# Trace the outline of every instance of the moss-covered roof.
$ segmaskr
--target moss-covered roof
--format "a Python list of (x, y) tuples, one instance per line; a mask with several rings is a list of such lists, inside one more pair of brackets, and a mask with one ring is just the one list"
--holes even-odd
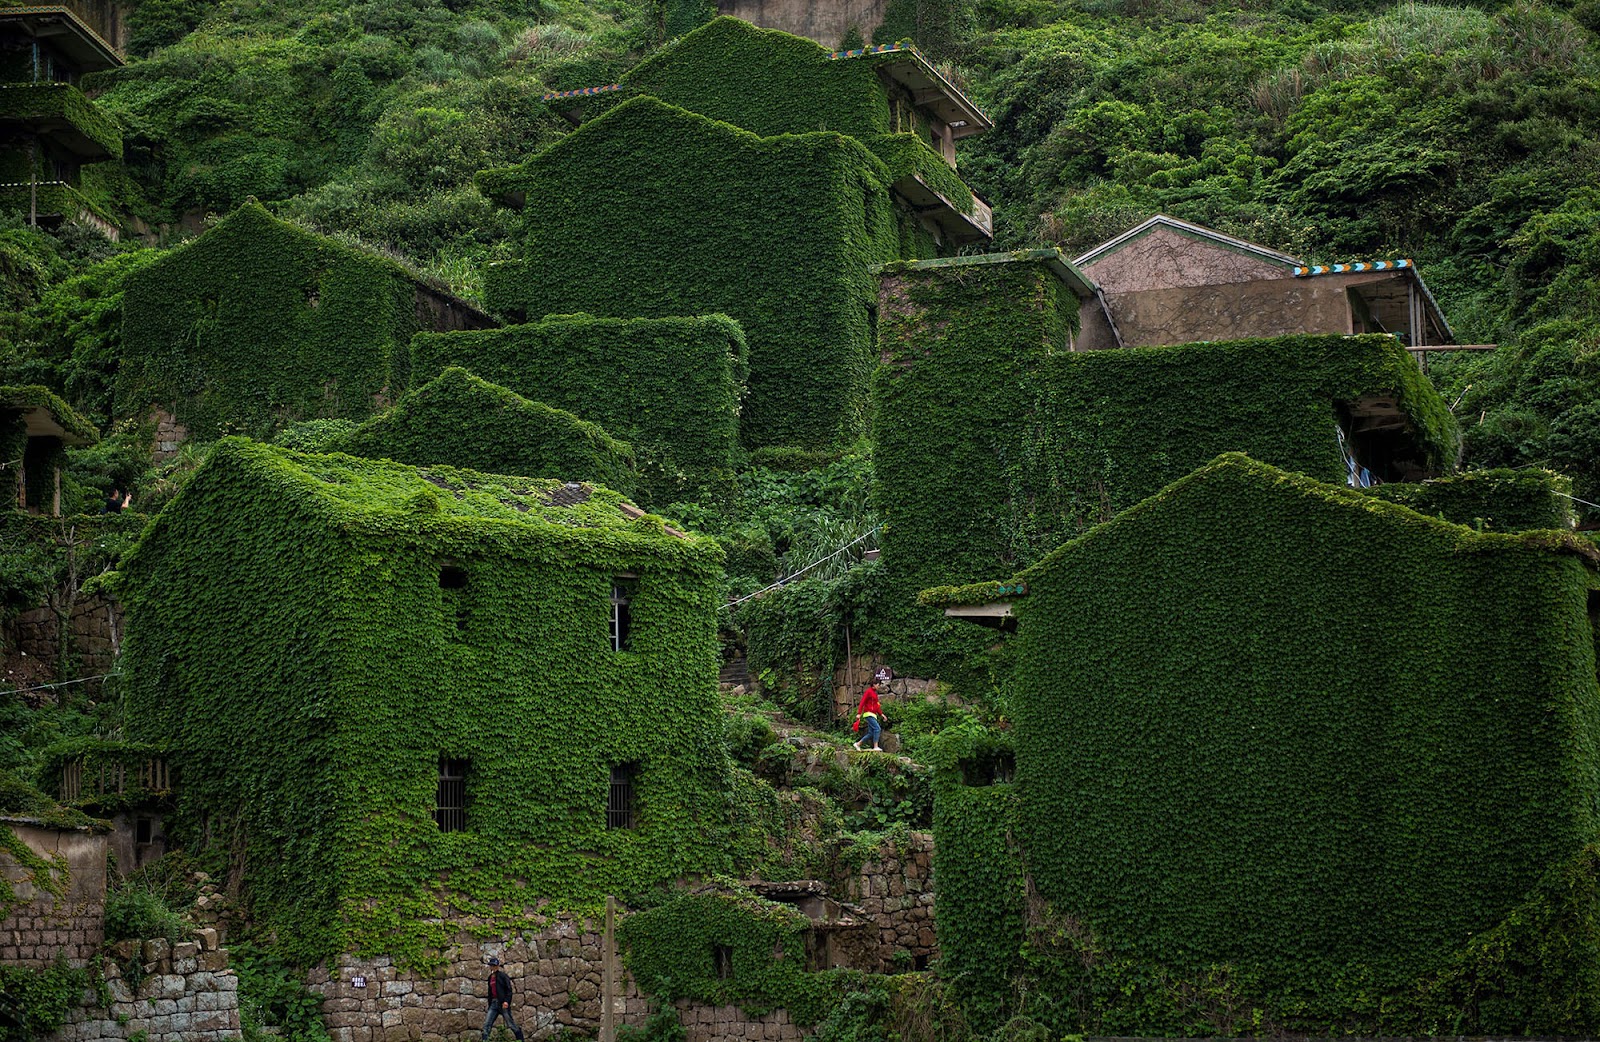
[(93, 424), (74, 410), (63, 400), (45, 387), (34, 385), (0, 386), (0, 412), (22, 413), (27, 421), (30, 435), (59, 437), (68, 444), (78, 445), (91, 444), (99, 441), (99, 434)]

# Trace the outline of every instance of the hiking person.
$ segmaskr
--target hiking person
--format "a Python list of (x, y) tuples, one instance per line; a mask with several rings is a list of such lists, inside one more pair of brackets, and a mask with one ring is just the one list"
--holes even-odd
[(859, 751), (863, 740), (871, 741), (872, 751), (882, 751), (879, 742), (881, 730), (882, 712), (876, 687), (875, 682), (867, 684), (857, 708), (857, 717), (853, 729), (859, 732), (863, 722), (866, 724), (867, 732), (863, 739), (858, 739), (852, 747)]
[(523, 1032), (516, 1023), (509, 1007), (512, 996), (512, 986), (509, 977), (500, 969), (501, 963), (497, 957), (491, 957), (488, 964), (493, 969), (488, 979), (488, 1010), (481, 1037), (482, 1042), (487, 1042), (493, 1024), (497, 1016), (503, 1016), (514, 1036), (520, 1042), (523, 1038)]

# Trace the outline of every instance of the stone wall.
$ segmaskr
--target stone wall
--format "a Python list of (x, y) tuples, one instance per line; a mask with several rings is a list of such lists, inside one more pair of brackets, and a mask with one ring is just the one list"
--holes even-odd
[[(835, 671), (833, 681), (833, 699), (836, 718), (844, 719), (853, 715), (862, 692), (878, 670), (888, 664), (881, 655), (855, 655), (840, 663)], [(886, 685), (878, 685), (880, 701), (892, 718), (891, 704), (925, 696), (937, 686), (937, 681), (918, 678), (896, 676)]]
[(0, 963), (38, 967), (47, 966), (63, 955), (72, 967), (85, 967), (92, 961), (104, 937), (103, 919), (106, 888), (106, 835), (86, 829), (47, 828), (18, 819), (0, 820), (0, 829), (8, 828), (35, 854), (65, 864), (66, 874), (55, 873), (64, 891), (59, 896), (32, 881), (32, 872), (0, 851), (0, 872), (10, 883), (17, 901), (0, 922)]
[[(77, 674), (85, 676), (97, 676), (112, 672), (119, 649), (122, 631), (122, 610), (118, 603), (100, 594), (79, 598), (74, 605), (70, 620), (70, 644), (66, 651), (75, 659)], [(60, 628), (55, 612), (46, 606), (22, 612), (11, 625), (5, 643), (11, 654), (29, 658), (47, 666), (53, 677), (63, 654), (60, 638)]]
[(153, 458), (158, 464), (176, 456), (182, 445), (189, 438), (189, 432), (186, 426), (178, 422), (173, 414), (163, 409), (157, 408), (150, 414), (150, 420), (155, 426), (155, 435), (153, 445)]
[[(141, 1033), (150, 1042), (220, 1042), (240, 1035), (238, 980), (228, 967), (228, 953), (220, 947), (217, 930), (205, 928), (196, 931), (193, 940), (173, 945), (164, 940), (122, 942), (112, 947), (112, 957), (104, 960), (101, 967), (114, 1002), (107, 1008), (98, 1008), (94, 991), (86, 992), (83, 1004), (70, 1012), (67, 1022), (48, 1042), (121, 1042)], [(125, 974), (123, 969), (138, 966), (137, 978)]]
[(925, 969), (938, 953), (934, 929), (933, 835), (928, 832), (911, 832), (903, 850), (888, 843), (860, 869), (837, 883), (835, 897), (859, 908), (873, 925), (838, 936), (833, 942), (846, 951), (849, 965), (871, 972), (894, 973)]
[[(439, 972), (423, 975), (398, 968), (389, 957), (365, 958), (343, 956), (335, 965), (319, 967), (307, 978), (312, 991), (322, 995), (324, 1019), (334, 1042), (452, 1042), (481, 1029), (487, 1008), (488, 957), (498, 957), (514, 986), (513, 1016), (529, 1038), (545, 1036), (565, 1027), (594, 1035), (600, 1028), (603, 967), (601, 923), (561, 916), (535, 923), (508, 942), (473, 940), (471, 926), (465, 923), (455, 945), (445, 952), (446, 964)], [(627, 974), (618, 969), (614, 1013), (617, 1024), (641, 1025), (648, 1017), (649, 1005)]]
[(688, 1042), (751, 1042), (758, 1039), (767, 1042), (789, 1042), (807, 1037), (811, 1031), (793, 1023), (785, 1010), (780, 1009), (759, 1017), (752, 1017), (736, 1006), (711, 1006), (680, 999), (676, 1004), (680, 1021), (684, 1026)]

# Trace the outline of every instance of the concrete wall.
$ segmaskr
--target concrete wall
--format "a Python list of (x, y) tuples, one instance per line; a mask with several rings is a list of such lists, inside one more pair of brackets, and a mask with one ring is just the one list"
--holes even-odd
[(718, 13), (743, 19), (763, 28), (777, 29), (808, 38), (831, 49), (838, 49), (846, 33), (852, 27), (859, 29), (864, 41), (870, 40), (873, 31), (882, 23), (887, 0), (718, 0)]
[(1275, 278), (1242, 283), (1183, 287), (1119, 293), (1110, 297), (1112, 311), (1126, 346), (1149, 346), (1310, 333), (1351, 334), (1351, 311), (1344, 281), (1336, 276), (1319, 278)]
[(71, 966), (89, 966), (104, 938), (103, 918), (106, 889), (106, 835), (85, 830), (59, 830), (12, 822), (0, 824), (0, 828), (9, 827), (34, 854), (65, 864), (64, 892), (60, 897), (29, 881), (31, 872), (0, 851), (0, 873), (9, 881), (18, 902), (0, 922), (0, 963), (41, 967), (52, 963), (63, 955)]
[[(1246, 252), (1194, 238), (1163, 226), (1158, 227), (1101, 258), (1082, 266), (1084, 271), (1109, 294), (1188, 286), (1203, 286), (1287, 277), (1291, 271), (1290, 267)], [(1121, 310), (1113, 299), (1113, 308), (1120, 324)]]

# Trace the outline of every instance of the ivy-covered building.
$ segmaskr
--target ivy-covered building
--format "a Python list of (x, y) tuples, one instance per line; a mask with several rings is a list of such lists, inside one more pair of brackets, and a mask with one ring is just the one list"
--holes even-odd
[(403, 396), (393, 408), (330, 440), (322, 450), (410, 464), (467, 467), (492, 473), (595, 483), (628, 495), (638, 479), (632, 448), (569, 412), (529, 400), (505, 388), (480, 379), (460, 367), (452, 367)]
[[(1386, 1034), (1472, 1033), (1583, 1034), (1595, 1031), (1600, 995), (1592, 967), (1600, 956), (1600, 888), (1592, 846), (1600, 836), (1600, 691), (1595, 672), (1600, 638), (1600, 553), (1568, 532), (1484, 533), (1237, 455), (1223, 456), (1069, 543), (1012, 580), (926, 595), (955, 614), (1010, 615), (1015, 625), (1015, 781), (979, 773), (993, 800), (959, 798), (938, 811), (940, 862), (940, 939), (948, 966), (986, 980), (1020, 966), (1025, 883), (1045, 911), (1034, 939), (1063, 960), (1049, 988), (1076, 988), (1085, 972), (1079, 949), (1126, 962), (1131, 977), (1199, 983), (1225, 972), (1241, 1008), (1255, 1008), (1277, 1029)], [(1143, 1029), (1178, 1035), (1180, 1009), (1147, 1008)], [(980, 841), (1009, 820), (1017, 849)]]
[(447, 941), (463, 918), (520, 929), (534, 910), (591, 910), (609, 894), (629, 894), (715, 867), (723, 830), (725, 765), (716, 692), (716, 621), (723, 554), (712, 539), (685, 535), (598, 486), (326, 455), (305, 455), (240, 439), (223, 439), (126, 559), (119, 574), (127, 618), (123, 668), (131, 738), (163, 742), (182, 781), (179, 808), (187, 848), (225, 842), (244, 865), (256, 915), (296, 958), (314, 960), (343, 950), (394, 954), (415, 965)]
[(991, 217), (954, 170), (954, 139), (989, 125), (976, 108), (912, 49), (840, 56), (806, 40), (721, 17), (637, 67), (622, 83), (548, 98), (549, 103), (581, 102), (596, 113), (571, 134), (517, 167), (481, 172), (477, 184), (488, 195), (524, 210), (523, 259), (494, 266), (486, 278), (485, 301), (494, 313), (521, 320), (577, 312), (617, 318), (728, 314), (742, 325), (749, 342), (750, 394), (741, 419), (745, 446), (794, 445), (821, 450), (851, 439), (864, 428), (876, 308), (871, 268), (896, 258), (939, 256), (992, 237)]
[(207, 439), (230, 433), (268, 434), (298, 420), (328, 418), (363, 420), (398, 398), (408, 384), (408, 342), (418, 330), (484, 329), (496, 323), (466, 303), (426, 284), (391, 259), (277, 219), (252, 200), (200, 236), (168, 252), (127, 278), (123, 300), (123, 352), (117, 379), (115, 409), (119, 416), (142, 417), (155, 409), (171, 414), (189, 435)]
[(29, 224), (53, 227), (69, 220), (84, 223), (116, 240), (120, 226), (96, 187), (96, 165), (121, 158), (123, 146), (120, 130), (76, 86), (82, 75), (122, 65), (126, 31), (120, 5), (102, 0), (65, 0), (56, 4), (0, 4), (0, 208), (20, 213)]
[(100, 439), (94, 426), (48, 389), (37, 386), (0, 386), (0, 508), (55, 515), (61, 512), (61, 470), (65, 447), (91, 445)]
[(745, 334), (738, 323), (721, 314), (690, 318), (629, 319), (569, 314), (493, 330), (417, 334), (410, 345), (412, 382), (424, 383), (451, 366), (460, 367), (528, 399), (572, 414), (627, 442), (640, 473), (636, 490), (646, 502), (672, 502), (695, 498), (729, 482), (741, 458), (738, 431), (749, 366)]
[(1388, 336), (1303, 336), (1111, 351), (1081, 351), (1081, 315), (1097, 301), (1093, 281), (1053, 250), (889, 264), (880, 272), (879, 368), (874, 376), (875, 454), (874, 504), (884, 521), (880, 542), (892, 626), (880, 638), (902, 671), (931, 670), (944, 620), (914, 603), (918, 589), (978, 581), (1021, 570), (1064, 541), (1154, 493), (1223, 452), (1235, 451), (1333, 483), (1366, 474), (1384, 481), (1413, 481), (1446, 471), (1455, 457), (1454, 426), (1446, 405), (1399, 343)]

